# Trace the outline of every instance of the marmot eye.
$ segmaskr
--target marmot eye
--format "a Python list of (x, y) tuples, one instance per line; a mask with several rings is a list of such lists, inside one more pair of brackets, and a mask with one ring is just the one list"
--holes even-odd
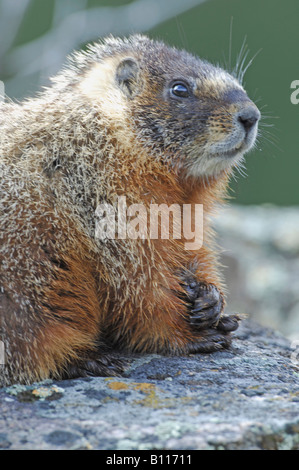
[(172, 94), (178, 97), (182, 97), (185, 98), (189, 96), (189, 90), (187, 86), (183, 83), (175, 83), (171, 88), (171, 90)]

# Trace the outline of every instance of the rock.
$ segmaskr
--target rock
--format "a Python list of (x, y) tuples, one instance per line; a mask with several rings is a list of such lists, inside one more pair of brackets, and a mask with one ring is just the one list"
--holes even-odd
[(128, 357), (129, 364), (125, 376), (116, 378), (92, 378), (71, 380), (58, 382), (48, 381), (30, 386), (13, 386), (0, 390), (0, 449), (52, 449), (165, 450), (220, 449), (299, 449), (299, 354), (281, 334), (261, 326), (247, 319), (236, 333), (232, 349), (221, 352), (183, 357), (166, 357), (151, 355)]

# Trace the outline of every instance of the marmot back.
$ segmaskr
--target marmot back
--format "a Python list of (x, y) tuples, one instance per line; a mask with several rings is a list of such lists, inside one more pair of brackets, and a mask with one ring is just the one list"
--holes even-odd
[[(191, 352), (211, 352), (230, 346), (232, 331), (238, 327), (238, 317), (224, 315), (224, 286), (218, 271), (217, 254), (208, 220), (214, 206), (222, 201), (230, 174), (254, 143), (260, 114), (238, 81), (225, 71), (189, 54), (138, 35), (125, 39), (109, 38), (71, 56), (66, 66), (53, 80), (53, 84), (38, 95), (19, 104), (7, 103), (1, 105), (0, 128), (0, 337), (5, 349), (5, 364), (2, 368), (1, 386), (17, 382), (28, 383), (50, 377), (59, 378), (93, 375), (116, 375), (123, 367), (116, 353), (122, 351), (156, 352), (163, 354), (187, 354)], [(182, 207), (203, 206), (203, 243), (196, 249), (186, 249), (190, 240), (187, 234), (153, 237), (149, 222), (153, 207), (160, 209), (162, 204), (173, 214), (178, 209), (177, 228), (184, 224)], [(196, 211), (191, 209), (188, 222), (191, 229), (197, 221)], [(157, 233), (162, 233), (164, 216), (156, 217)], [(107, 231), (105, 237), (98, 235), (99, 226)]]

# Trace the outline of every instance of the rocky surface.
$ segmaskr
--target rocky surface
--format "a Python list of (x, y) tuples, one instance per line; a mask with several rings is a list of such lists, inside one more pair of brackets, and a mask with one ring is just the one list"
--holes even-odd
[(0, 390), (0, 449), (91, 449), (136, 450), (235, 449), (299, 449), (299, 351), (291, 347), (289, 341), (278, 333), (247, 320), (235, 334), (234, 346), (229, 350), (208, 355), (194, 355), (186, 357), (163, 357), (156, 355), (147, 355), (130, 358), (126, 376), (117, 378), (91, 378), (57, 382), (43, 382), (29, 387), (15, 386)]

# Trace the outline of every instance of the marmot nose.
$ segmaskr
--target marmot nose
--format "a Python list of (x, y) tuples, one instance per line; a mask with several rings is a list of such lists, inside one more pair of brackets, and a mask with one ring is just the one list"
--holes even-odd
[(260, 114), (259, 110), (255, 107), (251, 106), (244, 108), (237, 113), (237, 117), (238, 121), (242, 124), (246, 132), (250, 131), (251, 128), (257, 123), (260, 118)]

